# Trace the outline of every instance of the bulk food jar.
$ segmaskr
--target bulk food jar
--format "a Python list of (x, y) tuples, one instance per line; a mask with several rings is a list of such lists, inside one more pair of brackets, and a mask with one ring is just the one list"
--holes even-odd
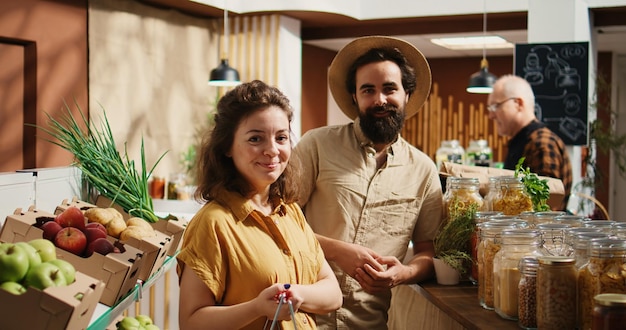
[(518, 215), (525, 211), (533, 211), (532, 201), (525, 189), (524, 185), (519, 178), (511, 177), (503, 177), (500, 181), (500, 188), (498, 196), (493, 200), (493, 210), (502, 212), (506, 215)]
[(580, 268), (578, 275), (578, 290), (579, 304), (578, 312), (580, 329), (587, 330), (591, 329), (592, 323), (592, 315), (594, 303), (594, 297), (599, 294), (606, 293), (615, 293), (626, 294), (626, 240), (622, 239), (592, 239), (589, 243), (589, 259), (587, 263)]
[(443, 198), (444, 210), (446, 219), (456, 219), (461, 216), (468, 215), (473, 216), (477, 211), (482, 210), (484, 202), (482, 197), (479, 192), (479, 182), (478, 178), (448, 177), (446, 183), (446, 191)]
[(539, 265), (537, 271), (536, 296), (537, 302), (536, 311), (537, 329), (575, 329), (576, 325), (576, 309), (577, 289), (576, 284), (577, 272), (574, 263), (574, 258), (561, 256), (538, 256)]
[(460, 164), (465, 164), (465, 151), (460, 144), (458, 140), (443, 140), (441, 143), (440, 148), (437, 149), (435, 157), (437, 168), (441, 170), (441, 164), (444, 162), (448, 162)]
[(518, 287), (518, 324), (521, 329), (537, 329), (536, 314), (536, 277), (538, 265), (537, 257), (533, 256), (526, 256), (521, 259), (519, 263), (520, 279)]
[(501, 236), (501, 247), (494, 257), (493, 264), (493, 280), (494, 308), (497, 314), (503, 318), (513, 320), (517, 320), (518, 316), (518, 289), (520, 278), (519, 263), (522, 258), (526, 256), (540, 256), (541, 235), (538, 230), (530, 229), (507, 229), (502, 231)]
[(595, 303), (592, 316), (592, 329), (623, 329), (626, 325), (626, 294), (621, 294), (607, 293), (596, 295), (594, 298)]
[(504, 221), (495, 222), (489, 221), (481, 224), (480, 229), (480, 240), (477, 253), (478, 265), (478, 296), (479, 304), (484, 308), (490, 310), (494, 310), (493, 268), (493, 263), (496, 253), (500, 250), (501, 242), (501, 234), (503, 230), (518, 228), (518, 224)]
[(494, 216), (501, 215), (501, 212), (493, 211), (479, 211), (474, 214), (474, 224), (476, 225), (475, 230), (470, 239), (470, 244), (472, 263), (470, 278), (470, 280), (474, 285), (478, 285), (478, 280), (479, 276), (478, 271), (478, 247), (480, 240), (480, 228), (481, 224), (487, 222), (490, 218)]

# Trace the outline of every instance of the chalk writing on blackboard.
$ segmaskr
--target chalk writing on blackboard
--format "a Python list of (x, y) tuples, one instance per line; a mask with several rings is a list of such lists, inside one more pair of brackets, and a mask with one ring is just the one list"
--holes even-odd
[(562, 138), (567, 145), (581, 145), (587, 143), (587, 139), (588, 65), (588, 42), (578, 42), (576, 43), (525, 44), (516, 44), (515, 59), (515, 74), (524, 78), (531, 84), (536, 97), (535, 110), (538, 119), (543, 122)]

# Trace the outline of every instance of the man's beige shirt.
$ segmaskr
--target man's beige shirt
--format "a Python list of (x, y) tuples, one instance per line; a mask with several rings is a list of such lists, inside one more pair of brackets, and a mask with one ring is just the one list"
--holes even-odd
[[(434, 238), (442, 218), (442, 192), (437, 169), (432, 159), (400, 137), (389, 147), (387, 161), (379, 170), (370, 148), (371, 143), (360, 130), (358, 119), (355, 123), (339, 126), (324, 127), (308, 131), (296, 146), (295, 150), (303, 165), (300, 203), (304, 206), (306, 218), (315, 233), (331, 238), (366, 246), (384, 256), (394, 256), (402, 261), (407, 251), (409, 242), (429, 241)], [(374, 296), (362, 291), (358, 282), (343, 273), (336, 265), (330, 262), (343, 290), (344, 300), (343, 308), (327, 317), (318, 317), (318, 326), (326, 324), (333, 328), (370, 329), (385, 329), (391, 293), (387, 292)]]

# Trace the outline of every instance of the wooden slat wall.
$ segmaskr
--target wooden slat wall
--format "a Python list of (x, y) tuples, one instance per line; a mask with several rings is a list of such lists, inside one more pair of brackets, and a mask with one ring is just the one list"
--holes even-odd
[(441, 141), (455, 139), (460, 141), (461, 146), (467, 149), (471, 140), (485, 139), (492, 149), (494, 162), (500, 162), (504, 160), (508, 139), (497, 135), (495, 123), (488, 118), (484, 103), (466, 105), (461, 102), (455, 103), (453, 96), (448, 96), (445, 103), (438, 92), (438, 83), (433, 83), (433, 88), (428, 99), (418, 114), (408, 119), (402, 131), (402, 136), (409, 142), (427, 154), (434, 160), (436, 151), (440, 147)]

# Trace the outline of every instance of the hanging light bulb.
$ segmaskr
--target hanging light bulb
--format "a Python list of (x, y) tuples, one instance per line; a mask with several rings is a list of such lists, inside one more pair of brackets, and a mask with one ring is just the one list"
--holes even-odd
[[(488, 62), (486, 58), (486, 47), (483, 43), (481, 66), (479, 71), (471, 75), (466, 91), (470, 93), (490, 94), (493, 90), (493, 85), (498, 77), (488, 72)], [(483, 3), (484, 7), (483, 14), (483, 37), (486, 37), (487, 14), (486, 7), (486, 0), (484, 0)]]
[(210, 74), (209, 85), (216, 86), (235, 86), (241, 83), (239, 76), (239, 74), (237, 70), (229, 66), (227, 56), (229, 35), (228, 16), (228, 12), (225, 5), (224, 7), (224, 40), (223, 45), (224, 47), (223, 54), (220, 65), (216, 68), (212, 70)]

